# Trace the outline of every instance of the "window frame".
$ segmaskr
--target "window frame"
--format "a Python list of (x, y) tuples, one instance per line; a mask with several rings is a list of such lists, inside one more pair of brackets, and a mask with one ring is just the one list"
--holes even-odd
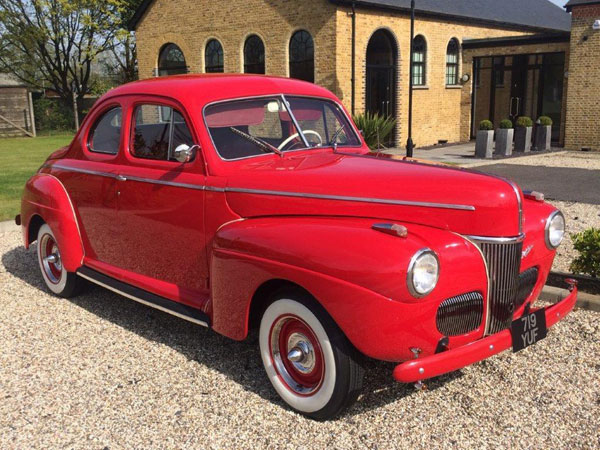
[[(175, 75), (189, 73), (189, 68), (185, 54), (182, 49), (179, 45), (173, 42), (168, 42), (161, 46), (158, 53), (157, 65), (156, 66), (157, 73), (158, 77)], [(161, 62), (163, 54), (166, 54), (167, 50), (171, 45), (177, 48), (181, 54), (183, 58), (183, 65), (170, 68), (161, 68)], [(167, 73), (161, 74), (161, 71), (175, 71), (175, 73)], [(182, 70), (186, 70), (183, 73)]]
[[(295, 79), (312, 83), (316, 82), (315, 81), (315, 44), (314, 39), (312, 35), (308, 30), (304, 29), (299, 29), (292, 33), (289, 40), (288, 45), (288, 71), (289, 77)], [(292, 45), (295, 37), (301, 34), (301, 33), (305, 33), (310, 39), (312, 46), (312, 58), (307, 58), (302, 60), (294, 61), (292, 59)], [(305, 64), (312, 65), (311, 79), (309, 80), (303, 78), (299, 78), (292, 75), (292, 65), (294, 64), (298, 65)]]
[[(427, 87), (427, 47), (427, 42), (425, 38), (421, 33), (413, 38), (412, 45), (412, 52), (413, 54), (411, 62), (412, 72), (412, 86), (417, 87)], [(415, 56), (417, 53), (415, 50), (415, 44), (418, 38), (423, 44), (423, 49), (422, 54), (423, 56), (422, 61), (415, 61)], [(419, 83), (415, 83), (415, 67), (421, 67), (421, 79)]]
[[(219, 39), (215, 38), (209, 38), (204, 47), (204, 73), (224, 73), (224, 64), (225, 60), (224, 55), (224, 48), (222, 44)], [(216, 42), (219, 46), (221, 54), (221, 66), (210, 66), (211, 68), (214, 67), (220, 68), (220, 70), (213, 70), (209, 71), (208, 67), (207, 51), (210, 44), (214, 43)]]
[[(87, 128), (83, 137), (83, 141), (81, 146), (84, 150), (84, 152), (89, 159), (100, 160), (112, 160), (117, 158), (121, 153), (123, 142), (126, 119), (126, 110), (123, 104), (115, 101), (109, 101), (106, 105), (101, 105), (97, 111), (90, 118), (90, 124)], [(92, 150), (90, 141), (95, 127), (102, 118), (110, 111), (117, 108), (121, 108), (121, 127), (119, 137), (119, 145), (116, 153), (111, 153)]]
[[(338, 145), (338, 147), (351, 148), (362, 148), (363, 144), (363, 140), (361, 135), (356, 128), (354, 123), (345, 108), (337, 101), (330, 98), (311, 95), (274, 93), (272, 94), (267, 94), (219, 100), (205, 104), (202, 109), (202, 117), (203, 125), (210, 140), (214, 152), (221, 161), (226, 163), (231, 162), (242, 161), (251, 158), (263, 157), (275, 154), (273, 153), (263, 153), (237, 158), (229, 159), (223, 158), (219, 152), (211, 134), (210, 129), (206, 120), (206, 109), (212, 106), (220, 104), (248, 100), (254, 100), (266, 98), (282, 98), (286, 100), (290, 97), (302, 98), (319, 100), (329, 102), (335, 105), (347, 120), (353, 133), (358, 141), (358, 145)], [(284, 154), (293, 153), (300, 151), (312, 151), (322, 149), (328, 147), (313, 147), (311, 148), (302, 148), (284, 151)], [(293, 122), (296, 127), (296, 122), (294, 118)]]
[[(253, 33), (248, 35), (244, 41), (242, 48), (242, 56), (243, 73), (247, 74), (251, 74), (262, 75), (266, 74), (266, 48), (264, 40), (256, 33)], [(258, 39), (262, 45), (262, 66), (263, 72), (247, 72), (247, 66), (255, 66), (261, 64), (260, 62), (251, 64), (247, 64), (246, 52), (246, 48), (251, 38), (254, 38)]]
[[(446, 54), (446, 62), (445, 81), (445, 85), (448, 87), (458, 86), (459, 84), (460, 75), (459, 71), (460, 65), (460, 44), (457, 38), (451, 38), (447, 45)], [(449, 84), (449, 71), (450, 67), (455, 69), (454, 77)], [(455, 62), (449, 62), (448, 57), (455, 54), (456, 60)], [(449, 50), (451, 44), (455, 44), (455, 52), (451, 54)]]
[[(185, 168), (195, 166), (202, 157), (200, 154), (203, 147), (199, 144), (198, 137), (193, 124), (185, 108), (178, 103), (167, 98), (150, 96), (144, 96), (142, 97), (137, 97), (129, 103), (127, 120), (128, 120), (127, 134), (124, 138), (125, 140), (126, 150), (123, 152), (128, 162), (137, 166), (146, 166), (150, 167), (155, 166), (166, 166), (181, 167), (182, 163), (173, 160), (153, 159), (136, 156), (133, 151), (133, 140), (135, 136), (135, 125), (137, 108), (144, 105), (148, 105), (162, 107), (169, 107), (176, 111), (183, 117), (192, 139), (191, 145), (197, 145), (200, 147), (196, 153), (194, 160), (184, 164)], [(171, 129), (168, 134), (171, 135)], [(171, 117), (174, 117), (172, 112)]]

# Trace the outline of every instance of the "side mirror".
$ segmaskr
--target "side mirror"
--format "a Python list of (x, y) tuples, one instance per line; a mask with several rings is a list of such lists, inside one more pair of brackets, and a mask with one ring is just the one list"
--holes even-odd
[(199, 149), (198, 145), (189, 146), (186, 144), (180, 144), (174, 151), (173, 156), (178, 162), (183, 163), (187, 163), (193, 160), (196, 154)]

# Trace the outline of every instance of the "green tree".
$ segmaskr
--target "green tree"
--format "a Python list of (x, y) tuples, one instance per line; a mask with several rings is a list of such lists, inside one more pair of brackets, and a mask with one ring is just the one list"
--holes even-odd
[(95, 64), (99, 62), (99, 57), (110, 52), (116, 52), (129, 33), (124, 31), (123, 26), (126, 17), (137, 3), (130, 0), (0, 0), (0, 72), (11, 72), (30, 86), (40, 88), (50, 88), (56, 91), (65, 104), (69, 104), (75, 94), (79, 107), (84, 96), (95, 90), (98, 77), (94, 77)]

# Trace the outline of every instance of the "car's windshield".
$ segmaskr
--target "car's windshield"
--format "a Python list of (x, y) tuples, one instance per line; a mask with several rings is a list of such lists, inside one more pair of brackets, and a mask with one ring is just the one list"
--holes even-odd
[(224, 159), (228, 160), (244, 158), (270, 152), (278, 153), (309, 148), (332, 146), (359, 146), (360, 142), (342, 109), (335, 102), (324, 99), (301, 97), (274, 96), (230, 101), (210, 105), (205, 110), (205, 121), (218, 153)]

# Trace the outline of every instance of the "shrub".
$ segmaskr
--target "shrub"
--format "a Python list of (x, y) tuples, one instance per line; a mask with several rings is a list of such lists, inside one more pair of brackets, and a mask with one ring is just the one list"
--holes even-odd
[(353, 119), (359, 130), (362, 130), (363, 136), (370, 149), (375, 149), (383, 147), (383, 144), (392, 132), (396, 124), (396, 120), (392, 117), (381, 116), (376, 113), (365, 112), (364, 114), (353, 115)]
[(531, 118), (526, 116), (519, 116), (516, 122), (516, 127), (523, 128), (531, 127), (533, 126), (533, 122)]
[(74, 124), (73, 111), (59, 99), (40, 98), (33, 101), (36, 123), (37, 132), (50, 131), (64, 131), (74, 129)]
[(597, 278), (600, 274), (600, 228), (591, 228), (582, 232), (571, 235), (574, 247), (580, 254), (571, 262), (570, 269), (575, 273), (583, 273)]
[(505, 119), (501, 121), (499, 125), (499, 128), (504, 129), (511, 129), (513, 128), (513, 124), (509, 119)]
[(539, 124), (543, 126), (552, 126), (553, 124), (553, 122), (551, 118), (547, 116), (540, 116), (538, 120)]
[(482, 120), (479, 125), (479, 130), (488, 131), (495, 129), (493, 123), (489, 120)]

